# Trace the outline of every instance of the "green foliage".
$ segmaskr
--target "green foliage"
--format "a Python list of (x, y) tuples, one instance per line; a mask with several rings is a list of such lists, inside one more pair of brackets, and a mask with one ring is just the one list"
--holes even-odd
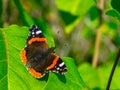
[[(1, 55), (0, 60), (0, 90), (4, 90), (8, 88), (11, 90), (21, 90), (22, 87), (25, 90), (36, 90), (43, 89), (47, 90), (52, 87), (53, 89), (57, 89), (60, 90), (64, 88), (67, 89), (81, 89), (86, 87), (85, 84), (79, 74), (76, 67), (73, 59), (67, 57), (63, 59), (67, 65), (68, 71), (65, 75), (59, 75), (54, 73), (50, 73), (49, 78), (47, 74), (44, 78), (38, 80), (31, 76), (27, 71), (25, 67), (22, 63), (20, 59), (20, 52), (25, 45), (25, 41), (27, 37), (29, 31), (27, 27), (20, 27), (16, 25), (11, 25), (10, 27), (4, 28), (0, 30), (0, 40), (2, 44), (0, 48), (2, 50), (0, 54)], [(51, 43), (55, 43), (53, 42), (48, 42)], [(54, 84), (57, 83), (58, 85)], [(47, 79), (48, 77), (48, 81)]]
[[(111, 72), (112, 66), (111, 64), (106, 65), (102, 65), (100, 68), (99, 66), (97, 70), (90, 65), (91, 64), (85, 63), (83, 64), (82, 65), (78, 67), (80, 73), (83, 79), (91, 89), (96, 90), (105, 90), (108, 82), (109, 74)], [(120, 77), (119, 79), (120, 72), (119, 71), (120, 67), (118, 65), (115, 71), (114, 75), (110, 88), (110, 90), (119, 90), (120, 89), (119, 85)]]
[(88, 11), (92, 6), (94, 3), (94, 1), (92, 0), (74, 0), (74, 2), (71, 0), (70, 1), (66, 0), (56, 0), (56, 4), (58, 9), (61, 11), (61, 15), (66, 25), (65, 30), (66, 33), (69, 34), (70, 34), (75, 27), (81, 19), (81, 17), (83, 17)]
[[(73, 15), (75, 15), (80, 16), (78, 15), (82, 16), (86, 14), (86, 13), (89, 9), (94, 3), (94, 1), (92, 0), (74, 0), (74, 2), (71, 1), (73, 0), (69, 1), (67, 0), (63, 0), (59, 1), (61, 0), (56, 0), (56, 3), (59, 10), (65, 11), (71, 13)], [(87, 4), (87, 8), (86, 6)], [(64, 5), (64, 6), (63, 7), (63, 5)], [(84, 8), (84, 9), (83, 10), (83, 8)]]
[(7, 83), (8, 85), (7, 72), (7, 60), (6, 51), (6, 47), (4, 41), (3, 34), (2, 36), (2, 32), (0, 29), (0, 50), (1, 48), (0, 53), (0, 89), (3, 90), (7, 90), (8, 88)]
[(111, 0), (111, 3), (112, 7), (120, 13), (120, 6), (119, 8), (120, 4), (120, 0)]
[[(118, 49), (120, 45), (120, 30), (119, 32), (120, 26), (120, 0), (112, 0), (108, 1), (102, 0), (106, 2), (101, 4), (100, 0), (56, 0), (51, 2), (50, 0), (47, 1), (43, 0), (9, 0), (9, 2), (3, 1), (5, 0), (0, 0), (0, 27), (7, 27), (5, 28), (0, 28), (0, 90), (22, 90), (20, 89), (29, 90), (52, 90), (56, 89), (61, 90), (83, 90), (81, 89), (90, 90), (101, 90), (101, 89), (105, 90), (108, 82), (109, 77)], [(25, 41), (27, 37), (28, 33), (28, 27), (34, 24), (38, 25), (43, 32), (47, 40), (49, 47), (56, 47), (56, 51), (58, 55), (63, 56), (70, 56), (74, 58), (66, 57), (61, 57), (65, 63), (67, 67), (68, 71), (65, 75), (60, 75), (52, 72), (48, 73), (44, 77), (40, 79), (36, 79), (30, 75), (21, 61), (20, 56), (20, 52), (25, 45)], [(97, 33), (100, 28), (99, 46), (101, 46), (96, 49), (99, 49), (98, 54), (98, 64), (97, 68), (93, 68), (91, 63), (94, 55), (95, 48), (95, 44)], [(117, 68), (115, 71), (110, 88), (110, 90), (115, 89), (120, 89), (119, 83), (120, 79), (119, 77), (120, 73), (119, 71), (120, 67), (120, 63), (119, 62)], [(101, 10), (100, 6), (103, 6)], [(102, 15), (101, 11), (104, 13)], [(54, 40), (53, 38), (54, 35)]]
[[(93, 68), (90, 64), (86, 63), (82, 64), (82, 65), (78, 67), (79, 72), (86, 83), (88, 87), (89, 85), (89, 88), (94, 89), (95, 88), (99, 88), (100, 82), (99, 83), (99, 78), (95, 69), (96, 68)], [(85, 77), (84, 78), (84, 76), (85, 76)]]
[(120, 21), (120, 17), (119, 13), (115, 10), (108, 10), (106, 13), (106, 14), (116, 18), (116, 19)]
[(27, 25), (25, 26), (30, 26), (30, 25), (35, 23), (31, 17), (24, 9), (21, 4), (19, 0), (14, 0), (14, 2), (19, 12), (21, 19), (23, 22), (23, 24)]
[[(67, 66), (68, 70), (68, 71), (65, 75), (65, 77), (61, 75), (56, 74), (57, 76), (56, 78), (55, 74), (52, 74), (51, 72), (50, 77), (48, 80), (48, 83), (46, 87), (45, 88), (46, 90), (50, 90), (49, 89), (52, 85), (53, 87), (54, 85), (53, 90), (55, 89), (62, 90), (66, 90), (70, 89), (71, 90), (75, 90), (80, 89), (78, 90), (85, 89), (86, 88), (87, 90), (86, 86), (78, 72), (75, 64), (73, 59), (67, 57), (63, 57), (65, 58), (62, 58), (65, 62)], [(55, 87), (55, 82), (57, 82), (57, 84)]]
[(118, 18), (116, 19), (120, 21), (120, 6), (119, 8), (120, 4), (120, 0), (111, 0), (111, 5), (113, 9), (107, 11), (106, 14), (116, 18)]

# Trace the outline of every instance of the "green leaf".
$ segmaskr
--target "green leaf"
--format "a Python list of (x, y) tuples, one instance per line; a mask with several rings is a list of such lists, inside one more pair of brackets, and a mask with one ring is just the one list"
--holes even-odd
[(94, 1), (92, 0), (74, 0), (74, 2), (71, 0), (56, 0), (56, 3), (57, 7), (61, 13), (61, 15), (63, 19), (63, 20), (65, 23), (66, 24), (65, 29), (66, 34), (70, 34), (72, 31), (73, 29), (74, 31), (75, 26), (77, 26), (81, 20), (92, 6), (94, 5)]
[[(101, 89), (105, 89), (107, 85), (110, 74), (113, 66), (113, 64), (109, 65), (102, 65), (99, 69), (98, 67), (98, 71), (97, 69), (100, 80), (101, 83), (100, 84)], [(120, 76), (119, 78), (120, 74), (120, 71), (119, 73), (120, 67), (118, 66), (117, 66), (114, 73), (110, 87), (110, 90), (119, 90), (120, 88), (120, 84), (119, 86), (120, 80)]]
[(96, 19), (100, 16), (100, 11), (96, 6), (92, 6), (89, 11), (90, 18), (92, 21)]
[(4, 41), (4, 39), (2, 35), (2, 31), (0, 29), (0, 90), (7, 90), (8, 88), (7, 83), (8, 85), (7, 74), (7, 66), (8, 68), (7, 64), (7, 60), (6, 51), (6, 47)]
[[(74, 15), (82, 16), (86, 14), (86, 13), (94, 3), (94, 1), (92, 0), (74, 0), (74, 2), (71, 0), (56, 0), (56, 4), (59, 10), (65, 11), (70, 13)], [(86, 8), (86, 6), (87, 6), (87, 7)]]
[[(68, 25), (73, 22), (74, 22), (74, 19), (75, 21), (78, 17), (79, 16), (75, 16), (69, 13), (64, 11), (60, 11), (62, 19), (63, 19), (66, 25)], [(66, 17), (67, 17), (67, 18), (66, 19)]]
[(120, 35), (118, 34), (114, 37), (114, 41), (116, 45), (117, 44), (119, 47), (120, 45)]
[(111, 0), (111, 5), (113, 9), (107, 11), (106, 14), (111, 16), (115, 18), (120, 21), (120, 0)]
[[(54, 90), (57, 90), (55, 89), (60, 90), (70, 90), (68, 89), (73, 90), (82, 90), (84, 88), (85, 90), (86, 86), (81, 77), (79, 74), (79, 71), (78, 73), (77, 68), (75, 64), (73, 59), (71, 58), (65, 57), (63, 58), (62, 58), (66, 64), (66, 65), (68, 69), (68, 71), (64, 76), (57, 74), (56, 75), (52, 73), (50, 74), (50, 78), (48, 79), (48, 83), (46, 87), (44, 88), (47, 90), (52, 86), (55, 86), (51, 88)], [(55, 83), (56, 81), (57, 83), (56, 84), (58, 85), (55, 85)]]
[[(113, 64), (103, 65), (102, 65), (96, 69), (91, 66), (91, 65), (87, 63), (86, 65), (86, 63), (82, 65), (78, 68), (79, 70), (79, 74), (80, 72), (81, 76), (90, 89), (99, 90), (105, 90), (107, 86), (108, 81), (112, 68)], [(120, 84), (119, 86), (120, 80), (120, 76), (119, 78), (120, 73), (120, 71), (119, 73), (120, 68), (118, 65), (113, 76), (112, 82), (111, 83), (110, 90), (119, 90), (120, 88)]]
[[(0, 68), (3, 72), (1, 73), (7, 73), (7, 74), (3, 76), (6, 77), (8, 82), (5, 82), (5, 79), (4, 82), (6, 83), (5, 87), (8, 87), (10, 90), (21, 90), (21, 88), (24, 88), (25, 90), (30, 89), (34, 90), (40, 88), (38, 87), (43, 87), (46, 82), (47, 81), (41, 81), (34, 79), (36, 78), (31, 77), (29, 73), (27, 71), (25, 67), (22, 63), (20, 59), (20, 52), (25, 45), (25, 39), (27, 38), (28, 32), (28, 28), (24, 27), (22, 27), (22, 28), (15, 25), (13, 25), (6, 28), (2, 29), (2, 31), (4, 38), (5, 42), (4, 42), (6, 45), (6, 50), (5, 55), (6, 57), (4, 59), (6, 63), (0, 63), (1, 64), (5, 66), (7, 63), (7, 67), (5, 68)], [(36, 85), (33, 83), (37, 83)], [(4, 86), (2, 86), (0, 87), (4, 87)], [(1, 61), (1, 56), (0, 59)]]
[(92, 66), (90, 64), (86, 63), (84, 64), (82, 64), (82, 65), (78, 67), (79, 72), (81, 75), (81, 76), (87, 85), (90, 89), (94, 89), (97, 88), (99, 90), (99, 87), (100, 83), (99, 78), (95, 69), (96, 68), (92, 68)]
[(112, 16), (113, 17), (120, 21), (120, 14), (115, 10), (108, 10), (106, 13), (106, 15)]
[(120, 0), (111, 0), (111, 6), (120, 13)]
[(78, 18), (73, 22), (66, 26), (65, 29), (66, 34), (69, 34), (74, 30), (75, 26), (79, 25), (78, 24), (81, 20), (80, 16), (79, 18)]
[[(0, 30), (0, 42), (2, 46), (2, 48), (0, 45), (0, 49), (1, 51), (2, 49), (2, 54), (0, 50), (0, 56), (1, 55), (4, 57), (0, 57), (0, 90), (7, 89), (7, 88), (10, 90), (21, 90), (21, 88), (25, 90), (39, 90), (43, 89), (47, 90), (52, 88), (54, 89), (55, 89), (57, 85), (57, 89), (60, 90), (62, 90), (60, 89), (64, 87), (63, 86), (67, 89), (79, 89), (86, 88), (86, 86), (79, 74), (77, 70), (76, 66), (73, 60), (74, 59), (68, 58), (63, 58), (67, 66), (68, 70), (68, 71), (65, 75), (61, 75), (53, 73), (50, 73), (49, 78), (48, 75), (48, 74), (44, 77), (40, 79), (36, 79), (32, 76), (30, 75), (26, 69), (26, 68), (21, 61), (20, 56), (20, 51), (24, 48), (26, 39), (28, 34), (28, 27), (20, 27), (16, 25), (12, 25), (8, 27)], [(3, 38), (4, 36), (4, 40)], [(48, 79), (48, 82), (47, 80)], [(51, 86), (52, 84), (52, 87)]]
[(60, 12), (62, 19), (63, 20), (66, 27), (65, 28), (65, 32), (66, 34), (70, 34), (70, 33), (74, 28), (80, 21), (81, 18), (80, 18), (77, 16), (71, 14), (71, 13), (63, 11), (60, 11)]

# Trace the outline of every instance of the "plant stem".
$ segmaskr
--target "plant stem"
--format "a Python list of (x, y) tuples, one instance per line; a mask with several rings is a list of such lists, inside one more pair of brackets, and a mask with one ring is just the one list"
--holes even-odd
[(97, 32), (95, 44), (94, 55), (93, 54), (92, 66), (95, 67), (97, 66), (98, 61), (99, 49), (100, 45), (101, 31), (102, 18), (103, 12), (104, 0), (99, 0), (98, 8), (100, 11), (99, 21), (99, 25), (97, 29)]
[(116, 59), (113, 66), (109, 79), (106, 90), (109, 90), (112, 79), (115, 69), (119, 60), (120, 54), (120, 48), (116, 57)]
[(101, 30), (100, 26), (97, 30), (97, 35), (95, 43), (95, 47), (93, 59), (92, 66), (95, 67), (97, 66), (98, 60), (99, 51), (100, 43), (101, 34)]

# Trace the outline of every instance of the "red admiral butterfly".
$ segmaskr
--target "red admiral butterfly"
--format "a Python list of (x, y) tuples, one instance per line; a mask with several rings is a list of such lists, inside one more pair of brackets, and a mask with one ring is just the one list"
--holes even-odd
[(28, 68), (28, 70), (32, 76), (34, 76), (36, 78), (40, 78), (44, 76), (46, 72), (50, 71), (55, 72), (60, 74), (64, 74), (66, 71), (67, 73), (67, 71), (66, 67), (64, 63), (59, 56), (54, 53), (54, 49), (55, 49), (54, 47), (48, 48), (47, 42), (45, 37), (44, 36), (42, 32), (36, 25), (32, 25), (29, 30), (30, 30), (29, 35), (26, 41), (26, 47), (21, 51), (21, 55), (22, 61)]

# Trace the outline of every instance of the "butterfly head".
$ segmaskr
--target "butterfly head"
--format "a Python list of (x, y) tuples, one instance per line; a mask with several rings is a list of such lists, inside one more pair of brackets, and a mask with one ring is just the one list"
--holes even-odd
[(37, 25), (31, 25), (29, 29), (30, 31), (34, 31), (39, 29)]

